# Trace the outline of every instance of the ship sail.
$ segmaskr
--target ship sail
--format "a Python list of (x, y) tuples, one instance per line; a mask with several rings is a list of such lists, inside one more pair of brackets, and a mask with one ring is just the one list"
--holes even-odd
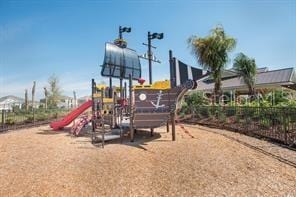
[(118, 78), (127, 79), (129, 78), (129, 75), (131, 75), (133, 79), (137, 80), (137, 79), (141, 78), (141, 66), (140, 61), (138, 55), (135, 50), (134, 50), (127, 48), (122, 48), (114, 44), (110, 43), (106, 43), (105, 46), (105, 51), (104, 62), (103, 62), (101, 74), (102, 76)]
[(174, 58), (173, 66), (171, 69), (171, 79), (172, 87), (180, 86), (188, 80), (195, 80), (195, 81), (201, 78), (203, 75), (204, 74), (202, 69), (196, 68), (186, 64), (176, 58)]

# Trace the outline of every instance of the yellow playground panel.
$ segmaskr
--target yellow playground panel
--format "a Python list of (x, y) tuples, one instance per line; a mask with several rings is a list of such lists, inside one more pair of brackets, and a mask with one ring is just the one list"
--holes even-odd
[(165, 80), (163, 81), (157, 81), (155, 82), (151, 85), (137, 85), (133, 86), (133, 89), (148, 89), (159, 90), (163, 90), (170, 89), (170, 82), (169, 80)]
[[(161, 90), (166, 90), (171, 88), (170, 86), (170, 82), (169, 80), (166, 80), (162, 81), (157, 81), (150, 85), (145, 84), (143, 85), (134, 85), (133, 87), (134, 91), (136, 89), (144, 89)], [(98, 93), (94, 93), (93, 96), (95, 98), (101, 98), (101, 92), (104, 91), (104, 103), (112, 103), (113, 101), (113, 99), (111, 98), (107, 98), (107, 93), (106, 88), (107, 90), (108, 86), (99, 84), (101, 85), (96, 85), (96, 87), (98, 91)], [(116, 92), (120, 92), (120, 88), (118, 87), (116, 87), (115, 90)]]

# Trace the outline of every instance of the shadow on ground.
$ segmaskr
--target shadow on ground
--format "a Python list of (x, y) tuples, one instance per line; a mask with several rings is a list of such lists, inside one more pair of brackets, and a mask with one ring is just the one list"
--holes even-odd
[[(154, 132), (152, 137), (150, 131), (146, 130), (137, 130), (136, 134), (135, 132), (134, 140), (132, 143), (130, 140), (130, 136), (129, 134), (125, 134), (122, 139), (118, 139), (107, 141), (106, 140), (104, 146), (107, 146), (112, 144), (116, 144), (125, 145), (141, 149), (142, 150), (148, 150), (144, 147), (146, 146), (148, 142), (155, 141), (167, 142), (170, 140), (156, 140), (161, 138), (161, 133), (157, 132)], [(99, 143), (93, 143), (93, 146), (97, 147), (102, 148), (102, 142), (97, 142)]]
[[(154, 141), (161, 142), (168, 142), (171, 140), (159, 140), (161, 137), (161, 132), (154, 132), (152, 137), (150, 131), (151, 130), (137, 130), (134, 137), (134, 142), (132, 142), (131, 143), (129, 134), (125, 134), (122, 139), (116, 139), (108, 141), (105, 141), (104, 146), (107, 146), (111, 144), (118, 144), (125, 145), (141, 149), (146, 151), (147, 149), (144, 147), (146, 146), (148, 142)], [(67, 127), (62, 130), (56, 131), (55, 131), (49, 128), (48, 129), (44, 129), (39, 132), (37, 132), (37, 134), (42, 135), (55, 135), (68, 133), (67, 134), (66, 136), (78, 138), (74, 143), (84, 144), (93, 142), (91, 140), (92, 134), (90, 129), (86, 129), (81, 132), (78, 137), (70, 134), (71, 127)], [(97, 142), (92, 144), (95, 147), (102, 148), (102, 142)], [(80, 148), (84, 148), (86, 147), (82, 147)]]
[(53, 135), (62, 134), (69, 133), (69, 132), (71, 128), (65, 128), (62, 130), (55, 131), (49, 128), (48, 129), (44, 129), (39, 132), (37, 132), (37, 134), (44, 135)]

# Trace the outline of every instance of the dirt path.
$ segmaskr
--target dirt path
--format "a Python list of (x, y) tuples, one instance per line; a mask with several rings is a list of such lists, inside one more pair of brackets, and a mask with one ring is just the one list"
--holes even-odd
[[(65, 133), (56, 133), (49, 131), (49, 127), (44, 127), (15, 131), (0, 135), (0, 196), (107, 196), (209, 196), (296, 196), (296, 168), (286, 164), (272, 157), (250, 148), (238, 142), (221, 135), (206, 131), (201, 128), (192, 128), (185, 125), (186, 132), (178, 126), (176, 143), (171, 141), (171, 133), (166, 133), (164, 128), (157, 129), (154, 137), (150, 139), (148, 131), (140, 133), (135, 143), (124, 142), (123, 144), (117, 143), (107, 144), (104, 149), (92, 145), (87, 137), (74, 138)], [(296, 152), (286, 150), (292, 157)]]

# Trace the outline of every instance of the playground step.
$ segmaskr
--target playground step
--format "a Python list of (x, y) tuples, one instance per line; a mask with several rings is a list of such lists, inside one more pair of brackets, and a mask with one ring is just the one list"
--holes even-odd
[[(118, 139), (120, 139), (120, 135), (110, 134), (105, 134), (104, 139), (104, 141), (108, 141)], [(100, 135), (98, 136), (96, 136), (96, 140), (101, 141), (102, 141), (102, 136)]]
[[(120, 129), (119, 128), (115, 128), (111, 130), (111, 134), (118, 135), (120, 135)], [(126, 128), (122, 128), (122, 134), (126, 134), (129, 130)]]

